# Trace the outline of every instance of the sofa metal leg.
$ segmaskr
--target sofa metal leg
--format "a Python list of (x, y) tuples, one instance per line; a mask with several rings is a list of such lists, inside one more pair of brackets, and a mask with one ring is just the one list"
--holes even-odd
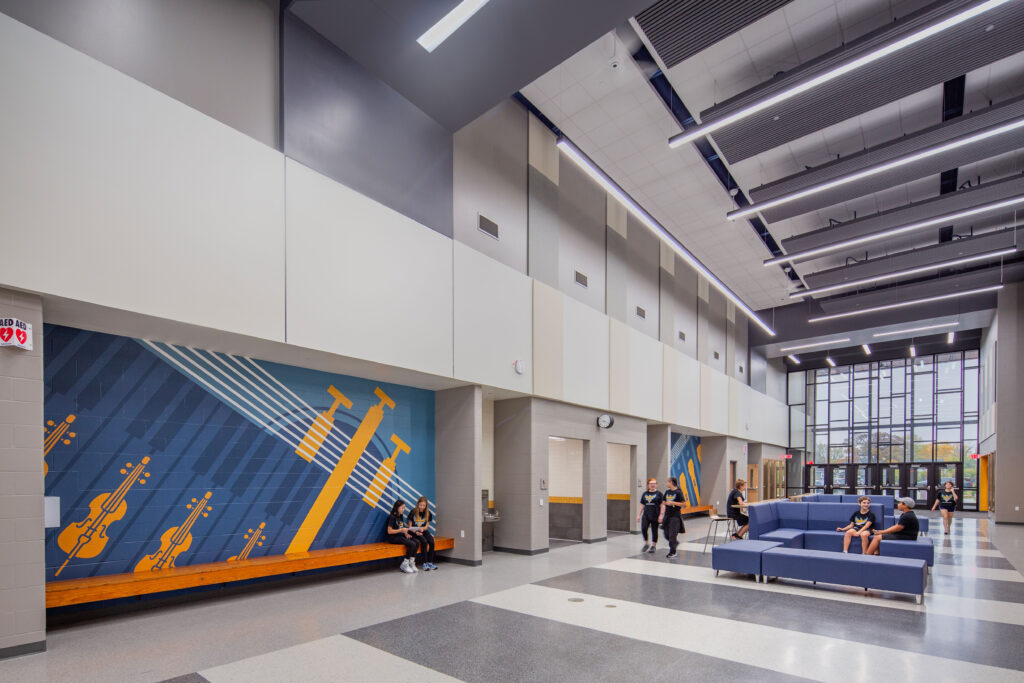
[(719, 570), (715, 570), (715, 576), (718, 577), (719, 575)]

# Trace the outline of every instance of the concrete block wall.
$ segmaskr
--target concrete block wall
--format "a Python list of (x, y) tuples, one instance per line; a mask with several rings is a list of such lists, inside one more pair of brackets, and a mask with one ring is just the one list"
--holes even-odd
[(482, 441), (482, 389), (476, 385), (437, 392), (435, 399), (435, 422), (436, 438), (435, 461), (435, 483), (438, 501), (438, 521), (437, 536), (454, 537), (456, 547), (446, 556), (463, 564), (477, 565), (482, 562), (482, 509), (481, 502), (483, 446)]
[(32, 325), (33, 351), (0, 347), (0, 658), (45, 650), (46, 629), (44, 580), (45, 576), (43, 498), (43, 327), (42, 304), (40, 297), (0, 288), (0, 317), (16, 317)]

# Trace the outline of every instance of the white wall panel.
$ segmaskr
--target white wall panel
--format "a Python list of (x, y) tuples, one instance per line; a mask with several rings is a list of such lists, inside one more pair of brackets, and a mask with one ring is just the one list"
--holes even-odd
[(576, 439), (566, 439), (562, 437), (548, 438), (548, 457), (549, 497), (568, 497), (579, 498), (583, 496), (583, 441)]
[(663, 359), (662, 344), (656, 339), (637, 329), (629, 329), (629, 414), (653, 420), (662, 421), (662, 363)]
[(663, 421), (683, 427), (700, 428), (700, 363), (689, 356), (667, 345), (663, 345)]
[(631, 465), (631, 447), (625, 444), (609, 443), (607, 447), (607, 494), (630, 494), (632, 486)]
[(576, 300), (563, 296), (564, 313), (563, 324), (564, 351), (563, 356), (563, 384), (565, 401), (593, 407), (607, 409), (609, 396), (609, 319), (603, 314)]
[(618, 320), (609, 318), (609, 409), (615, 412), (631, 414), (631, 396), (630, 391), (631, 377), (630, 328), (624, 323)]
[(704, 364), (700, 364), (700, 429), (725, 435), (729, 433), (729, 380), (728, 376)]
[[(454, 242), (454, 326), (455, 378), (466, 381), (528, 393), (532, 392), (532, 286), (530, 278), (503, 264), (459, 242)], [(521, 375), (515, 373), (513, 366), (515, 359), (527, 363), (527, 372)]]
[(452, 240), (344, 186), (289, 160), (287, 166), (288, 342), (373, 361), (450, 377), (453, 372)]
[(0, 128), (0, 241), (3, 245), (2, 284), (170, 319), (275, 340), (284, 339), (284, 275), (283, 158), (280, 153), (4, 15), (0, 15), (0, 90), (3, 94), (3, 124)]
[(564, 373), (563, 360), (564, 334), (564, 303), (563, 296), (558, 290), (534, 279), (533, 284), (533, 388), (536, 395), (560, 400), (563, 396)]

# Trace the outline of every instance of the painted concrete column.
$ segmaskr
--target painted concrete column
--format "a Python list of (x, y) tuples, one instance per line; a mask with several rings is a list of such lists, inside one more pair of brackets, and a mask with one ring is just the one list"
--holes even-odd
[(455, 538), (455, 548), (445, 556), (452, 560), (463, 564), (478, 565), (482, 563), (482, 505), (481, 500), (482, 478), (482, 389), (478, 386), (469, 386), (437, 392), (435, 400), (435, 469), (438, 518), (437, 535)]
[(583, 487), (582, 538), (585, 543), (601, 542), (607, 539), (607, 442), (602, 439), (584, 441), (583, 462)]
[(716, 506), (716, 511), (724, 516), (727, 497), (734, 484), (729, 475), (729, 461), (736, 462), (736, 478), (746, 478), (747, 455), (744, 448), (747, 443), (743, 440), (724, 436), (720, 437), (704, 437), (701, 441), (701, 449), (702, 455), (700, 485), (702, 503)]
[(43, 323), (41, 298), (0, 288), (0, 317), (14, 317), (32, 325), (33, 350), (29, 351), (10, 347), (0, 347), (0, 658), (46, 650), (43, 457)]
[(1024, 403), (1024, 320), (1024, 283), (1008, 284), (998, 295), (997, 314), (998, 322), (996, 364), (996, 438), (995, 475), (993, 479), (995, 486), (995, 522), (1024, 523), (1024, 497), (1019, 484), (1024, 480), (1024, 424), (1021, 420), (1021, 407)]
[(547, 491), (541, 491), (539, 485), (541, 479), (547, 480), (547, 435), (543, 436), (535, 447), (532, 431), (532, 398), (520, 398), (494, 402), (494, 468), (496, 505), (501, 511), (501, 521), (495, 524), (494, 549), (524, 554), (537, 554), (547, 551), (548, 522)]

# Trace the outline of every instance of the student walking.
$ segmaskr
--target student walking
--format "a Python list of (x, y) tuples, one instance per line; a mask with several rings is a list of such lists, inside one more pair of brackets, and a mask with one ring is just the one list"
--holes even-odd
[[(658, 528), (660, 512), (662, 507), (663, 494), (657, 490), (657, 482), (656, 478), (650, 478), (647, 483), (647, 490), (641, 496), (636, 520), (641, 524), (641, 531), (644, 541), (644, 546), (642, 552), (654, 553), (658, 539)], [(648, 531), (650, 531), (650, 542), (648, 542)]]
[(434, 564), (435, 546), (434, 537), (429, 530), (429, 526), (433, 518), (429, 508), (428, 499), (424, 496), (420, 496), (413, 511), (409, 513), (408, 522), (412, 538), (418, 541), (419, 550), (423, 557), (422, 566), (425, 571), (437, 570), (437, 566)]
[(415, 566), (415, 556), (419, 547), (419, 541), (411, 537), (410, 530), (405, 518), (406, 504), (400, 499), (395, 501), (387, 521), (386, 531), (388, 543), (405, 545), (405, 556), (399, 570), (405, 573), (414, 573), (418, 571)]
[(667, 481), (667, 488), (664, 494), (659, 522), (663, 523), (663, 529), (669, 544), (669, 551), (666, 559), (674, 559), (678, 556), (677, 551), (678, 542), (677, 537), (680, 532), (686, 533), (681, 516), (681, 509), (685, 504), (685, 500), (681, 490), (678, 486), (677, 480), (670, 477)]
[(947, 480), (944, 485), (944, 490), (939, 493), (932, 508), (933, 512), (937, 507), (941, 509), (942, 520), (945, 534), (949, 535), (955, 509), (958, 502), (958, 496), (955, 491), (955, 487), (953, 481)]

